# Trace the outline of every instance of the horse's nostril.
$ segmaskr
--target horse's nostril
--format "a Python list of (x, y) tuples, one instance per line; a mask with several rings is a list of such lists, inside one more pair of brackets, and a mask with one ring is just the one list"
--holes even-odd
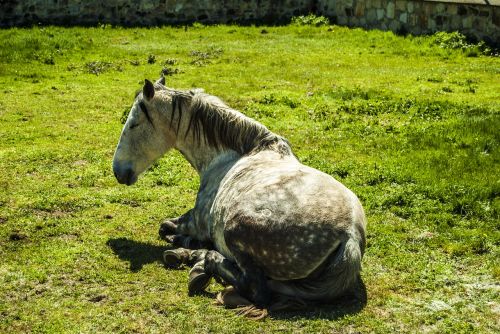
[(126, 173), (126, 178), (125, 176), (126, 184), (129, 185), (131, 184), (131, 182), (133, 175), (134, 174), (132, 169), (128, 169)]
[(117, 164), (113, 164), (113, 172), (115, 177), (120, 184), (125, 184), (129, 185), (133, 184), (136, 180), (137, 178), (135, 174), (134, 169), (130, 166), (131, 165), (126, 163), (121, 165)]

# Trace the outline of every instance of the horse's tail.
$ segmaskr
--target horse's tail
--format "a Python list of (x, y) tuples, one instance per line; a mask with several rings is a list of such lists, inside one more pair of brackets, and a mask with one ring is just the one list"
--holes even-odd
[(364, 292), (360, 278), (361, 262), (364, 250), (364, 232), (357, 230), (347, 234), (348, 238), (337, 247), (327, 258), (322, 265), (322, 269), (303, 279), (291, 281), (280, 281), (272, 280), (268, 282), (268, 286), (277, 296), (277, 304), (270, 308), (288, 309), (287, 303), (290, 303), (290, 308), (297, 308), (301, 303), (307, 305), (319, 302), (329, 302), (347, 296), (357, 299), (364, 298)]

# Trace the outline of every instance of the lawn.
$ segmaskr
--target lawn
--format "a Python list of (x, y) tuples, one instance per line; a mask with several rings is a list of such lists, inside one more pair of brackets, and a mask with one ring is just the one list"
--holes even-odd
[[(280, 27), (195, 26), (127, 29), (105, 26), (90, 28), (38, 27), (0, 30), (0, 292), (0, 333), (255, 333), (371, 332), (492, 333), (500, 331), (500, 57), (483, 55), (479, 47), (447, 42), (453, 38), (397, 36), (390, 32), (368, 31), (326, 25), (318, 27), (293, 25)], [(171, 270), (161, 265), (161, 252), (168, 247), (156, 234), (163, 218), (178, 216), (193, 206), (199, 181), (196, 173), (178, 152), (170, 152), (130, 187), (117, 184), (110, 165), (124, 119), (144, 78), (155, 79), (165, 72), (168, 86), (183, 89), (202, 87), (289, 140), (300, 161), (334, 176), (354, 191), (364, 204), (368, 220), (368, 237), (362, 275), (368, 298), (362, 310), (344, 303), (300, 312), (275, 314), (257, 323), (214, 304), (213, 295), (187, 296), (187, 268)], [(213, 294), (222, 288), (213, 282), (208, 289)]]

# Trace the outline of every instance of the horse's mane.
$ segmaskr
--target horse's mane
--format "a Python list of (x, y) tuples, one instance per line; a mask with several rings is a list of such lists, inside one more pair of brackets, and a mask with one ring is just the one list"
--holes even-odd
[(172, 122), (177, 108), (179, 114), (177, 128), (178, 130), (184, 107), (188, 109), (190, 117), (188, 128), (185, 134), (186, 136), (191, 132), (197, 144), (204, 140), (208, 145), (218, 148), (229, 148), (243, 155), (254, 153), (264, 150), (272, 150), (277, 152), (284, 156), (293, 154), (287, 141), (283, 138), (273, 133), (260, 123), (229, 107), (216, 97), (202, 92), (201, 90), (193, 90), (186, 92), (177, 91), (173, 94), (172, 101)]

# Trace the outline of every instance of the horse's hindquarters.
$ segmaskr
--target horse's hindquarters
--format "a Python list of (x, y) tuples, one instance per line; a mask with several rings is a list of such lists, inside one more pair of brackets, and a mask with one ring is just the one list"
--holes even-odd
[(217, 205), (224, 224), (217, 239), (223, 243), (221, 248), (225, 248), (238, 260), (238, 256), (245, 256), (262, 269), (268, 277), (278, 280), (295, 280), (307, 277), (321, 266), (325, 261), (340, 245), (348, 240), (355, 224), (356, 215), (352, 213), (360, 208), (359, 201), (349, 190), (329, 176), (325, 174), (297, 163), (293, 164), (282, 161), (272, 161), (260, 166), (249, 166), (239, 170), (233, 182), (226, 182), (218, 197)]

